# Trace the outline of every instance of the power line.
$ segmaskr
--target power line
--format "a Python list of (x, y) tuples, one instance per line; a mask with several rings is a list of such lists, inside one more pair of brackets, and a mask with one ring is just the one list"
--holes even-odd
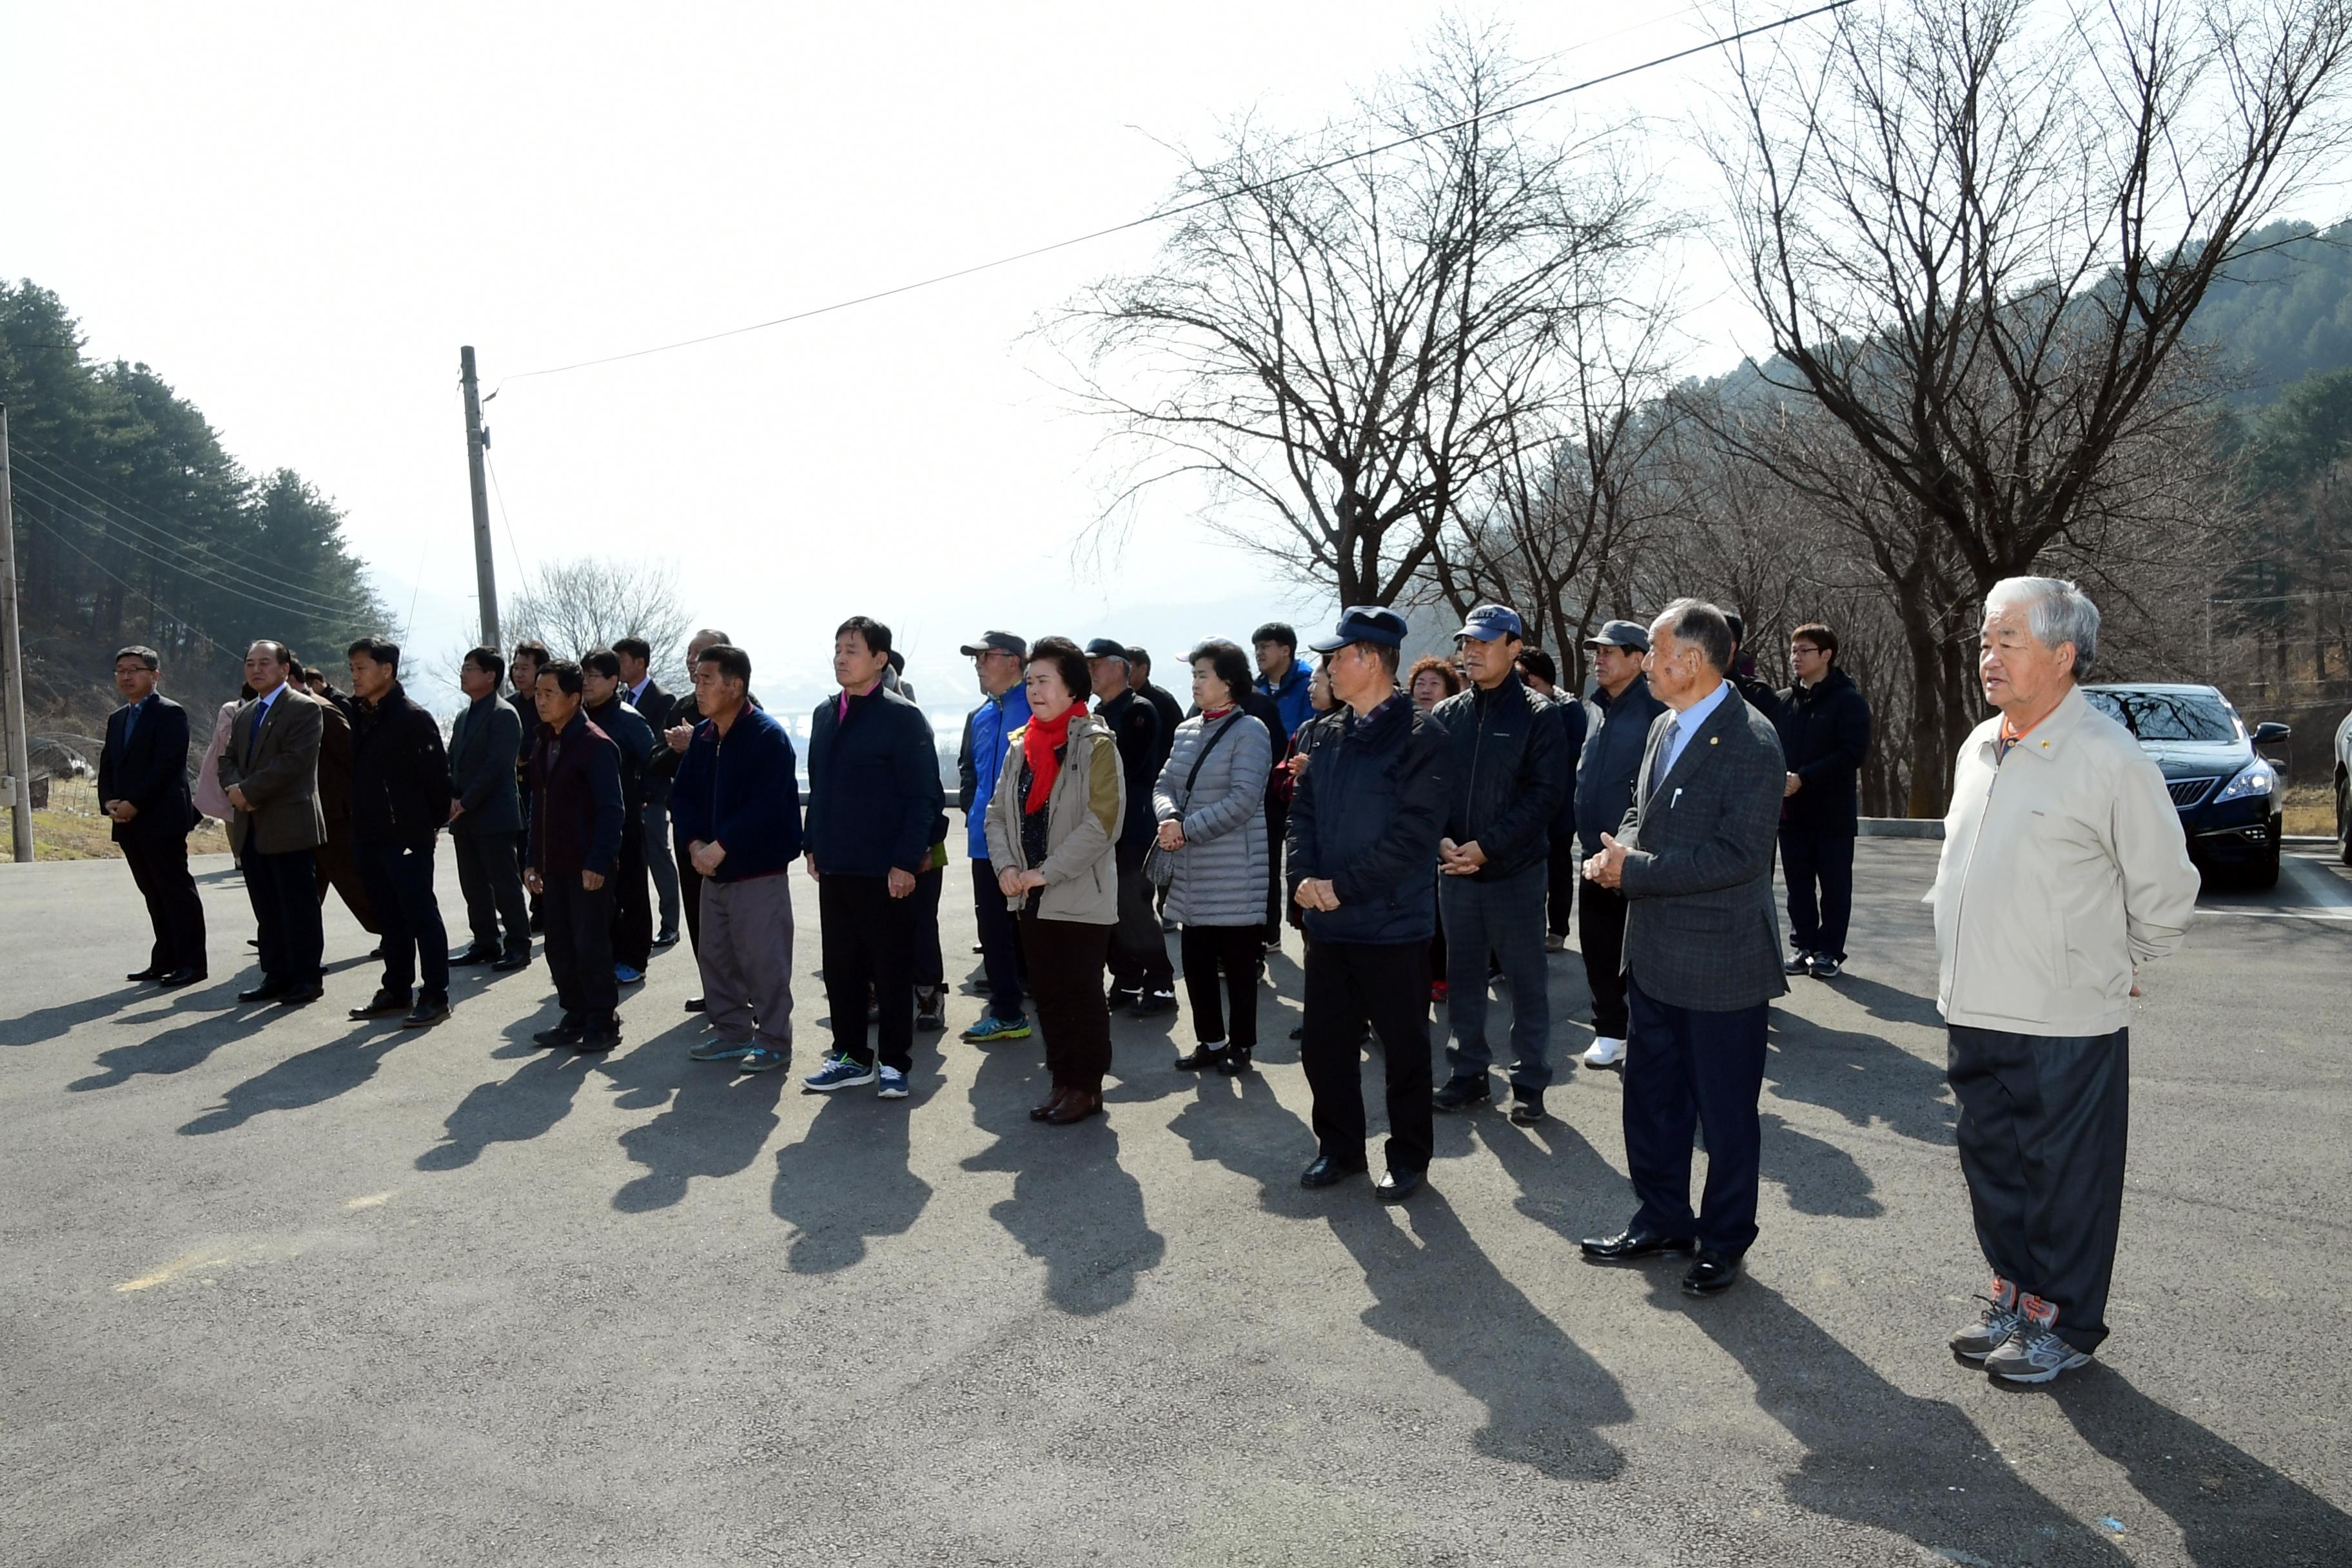
[(34, 513), (25, 512), (26, 521), (51, 536), (58, 543), (131, 592), (144, 595), (153, 606), (195, 636), (200, 642), (224, 655), (233, 655), (235, 651), (224, 646), (205, 632), (193, 618), (184, 616), (122, 577), (80, 549), (46, 521)]
[(949, 282), (1143, 227), (1350, 164), (1491, 119), (1499, 118), (1737, 43), (1846, 7), (1854, 0), (1832, 0), (1822, 5), (1512, 103), (1236, 188), (1233, 191), (1184, 203), (1112, 226), (869, 293), (753, 323), (663, 344), (503, 376), (491, 396), (510, 381), (558, 374), (698, 345), (843, 310)]

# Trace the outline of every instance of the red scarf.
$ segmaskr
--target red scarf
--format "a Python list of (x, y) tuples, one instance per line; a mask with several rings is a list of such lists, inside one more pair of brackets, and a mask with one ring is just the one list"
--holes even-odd
[(1087, 711), (1084, 702), (1074, 703), (1057, 720), (1046, 721), (1033, 716), (1024, 731), (1023, 753), (1033, 778), (1024, 805), (1028, 814), (1045, 809), (1062, 763), (1057, 752), (1066, 746), (1071, 721)]

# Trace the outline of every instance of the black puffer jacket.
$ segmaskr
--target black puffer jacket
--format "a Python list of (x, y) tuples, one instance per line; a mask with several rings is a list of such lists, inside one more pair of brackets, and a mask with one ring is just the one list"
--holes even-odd
[(1527, 687), (1515, 672), (1490, 690), (1475, 686), (1435, 705), (1433, 715), (1446, 731), (1451, 757), (1450, 798), (1444, 836), (1461, 844), (1475, 841), (1486, 857), (1473, 880), (1498, 880), (1549, 861), (1550, 826), (1568, 783), (1561, 757), (1568, 740), (1549, 700)]
[(354, 701), (352, 711), (352, 830), (356, 842), (373, 844), (393, 844), (415, 848), (431, 847), (437, 830), (447, 824), (453, 796), (446, 751), (436, 719), (407, 697), (397, 680), (378, 702)]
[(1360, 720), (1342, 710), (1317, 722), (1328, 730), (1314, 749), (1314, 763), (1301, 780), (1288, 815), (1286, 889), (1293, 902), (1301, 880), (1332, 879), (1339, 909), (1307, 911), (1304, 930), (1315, 941), (1386, 944), (1428, 942), (1436, 932), (1436, 858), (1446, 810), (1450, 753), (1442, 727), (1400, 691)]
[(1580, 845), (1586, 855), (1600, 853), (1601, 834), (1615, 832), (1632, 807), (1635, 785), (1654, 721), (1666, 708), (1649, 689), (1646, 675), (1638, 675), (1614, 700), (1597, 688), (1591, 701), (1595, 716), (1579, 762), (1576, 789), (1576, 827)]
[(1784, 803), (1783, 826), (1852, 836), (1858, 827), (1858, 774), (1871, 742), (1872, 717), (1867, 702), (1851, 679), (1832, 665), (1828, 675), (1811, 688), (1793, 687), (1779, 693), (1780, 713), (1775, 722), (1789, 769), (1802, 780), (1801, 787)]

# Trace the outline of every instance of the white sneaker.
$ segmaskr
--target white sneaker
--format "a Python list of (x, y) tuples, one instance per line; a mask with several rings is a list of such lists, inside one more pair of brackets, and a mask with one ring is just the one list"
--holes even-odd
[(1621, 1064), (1625, 1054), (1627, 1043), (1623, 1038), (1599, 1037), (1583, 1055), (1582, 1059), (1586, 1065), (1593, 1067), (1607, 1067)]

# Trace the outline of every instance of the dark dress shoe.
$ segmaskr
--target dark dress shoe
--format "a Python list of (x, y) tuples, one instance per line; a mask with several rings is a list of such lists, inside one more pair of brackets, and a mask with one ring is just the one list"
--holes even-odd
[(307, 984), (291, 987), (276, 999), (280, 1006), (299, 1006), (321, 999), (324, 994), (323, 985), (315, 981)]
[(1254, 1047), (1235, 1047), (1228, 1048), (1224, 1055), (1224, 1059), (1216, 1064), (1216, 1070), (1222, 1075), (1229, 1077), (1246, 1075), (1254, 1070), (1253, 1057)]
[(1062, 1098), (1041, 1120), (1052, 1125), (1067, 1125), (1086, 1120), (1103, 1111), (1103, 1100), (1099, 1090), (1070, 1089)]
[(532, 963), (532, 956), (528, 948), (520, 951), (507, 952), (491, 963), (490, 966), (495, 973), (509, 973), (527, 968)]
[(289, 983), (278, 980), (265, 980), (261, 984), (238, 991), (236, 997), (240, 1002), (257, 1002), (273, 1001), (289, 993), (292, 988)]
[(1220, 1067), (1228, 1055), (1227, 1047), (1199, 1045), (1192, 1051), (1176, 1058), (1174, 1065), (1177, 1069), (1198, 1072)]
[(1739, 1276), (1741, 1258), (1712, 1249), (1702, 1250), (1681, 1281), (1681, 1289), (1686, 1296), (1702, 1297), (1717, 1294), (1734, 1286)]
[(1685, 1254), (1693, 1250), (1696, 1244), (1693, 1237), (1668, 1237), (1630, 1229), (1606, 1238), (1586, 1238), (1580, 1243), (1582, 1255), (1590, 1260), (1606, 1262), (1628, 1262), (1665, 1254)]
[(1368, 1168), (1368, 1162), (1360, 1158), (1351, 1160), (1327, 1154), (1318, 1155), (1301, 1173), (1300, 1185), (1311, 1189), (1330, 1186), (1352, 1175), (1364, 1173)]
[(471, 947), (462, 952), (452, 956), (448, 961), (451, 967), (466, 967), (495, 963), (502, 954), (497, 948)]
[(425, 993), (419, 995), (414, 1007), (402, 1020), (402, 1026), (407, 1028), (421, 1028), (429, 1026), (446, 1018), (450, 1011), (446, 995)]
[(1532, 1093), (1523, 1092), (1517, 1094), (1508, 1118), (1515, 1125), (1534, 1126), (1542, 1122), (1546, 1118), (1541, 1091)]
[(208, 978), (205, 971), (193, 968), (184, 968), (168, 972), (156, 977), (158, 986), (164, 989), (174, 989), (199, 983)]
[(1433, 1094), (1431, 1102), (1433, 1109), (1447, 1111), (1454, 1110), (1470, 1104), (1489, 1102), (1492, 1097), (1492, 1085), (1483, 1073), (1476, 1077), (1454, 1077)]
[(1374, 1186), (1375, 1196), (1382, 1203), (1402, 1203), (1418, 1192), (1424, 1184), (1425, 1173), (1419, 1170), (1391, 1168)]
[(1029, 1110), (1029, 1118), (1034, 1121), (1044, 1121), (1058, 1108), (1065, 1098), (1073, 1091), (1063, 1086), (1054, 1085), (1050, 1090), (1046, 1100)]
[(551, 1028), (534, 1033), (530, 1039), (535, 1046), (549, 1047), (569, 1047), (584, 1038), (584, 1027), (581, 1025), (568, 1020)]
[(407, 992), (394, 992), (387, 989), (380, 989), (364, 1006), (350, 1009), (347, 1016), (355, 1020), (394, 1013), (407, 1013), (411, 1007), (412, 998)]
[(698, 995), (688, 998), (684, 1005), (684, 1010), (688, 1013), (702, 1013), (706, 1011), (706, 998)]
[(132, 983), (144, 983), (160, 979), (167, 972), (160, 966), (151, 965), (150, 967), (126, 974), (126, 981)]
[(680, 939), (679, 933), (675, 931), (657, 933), (653, 940), (652, 946), (657, 949), (664, 949), (676, 945)]
[(568, 1043), (573, 1051), (583, 1054), (603, 1053), (615, 1048), (622, 1041), (621, 1026), (617, 1016), (608, 1016), (604, 1019), (588, 1024), (580, 1033), (579, 1037)]

